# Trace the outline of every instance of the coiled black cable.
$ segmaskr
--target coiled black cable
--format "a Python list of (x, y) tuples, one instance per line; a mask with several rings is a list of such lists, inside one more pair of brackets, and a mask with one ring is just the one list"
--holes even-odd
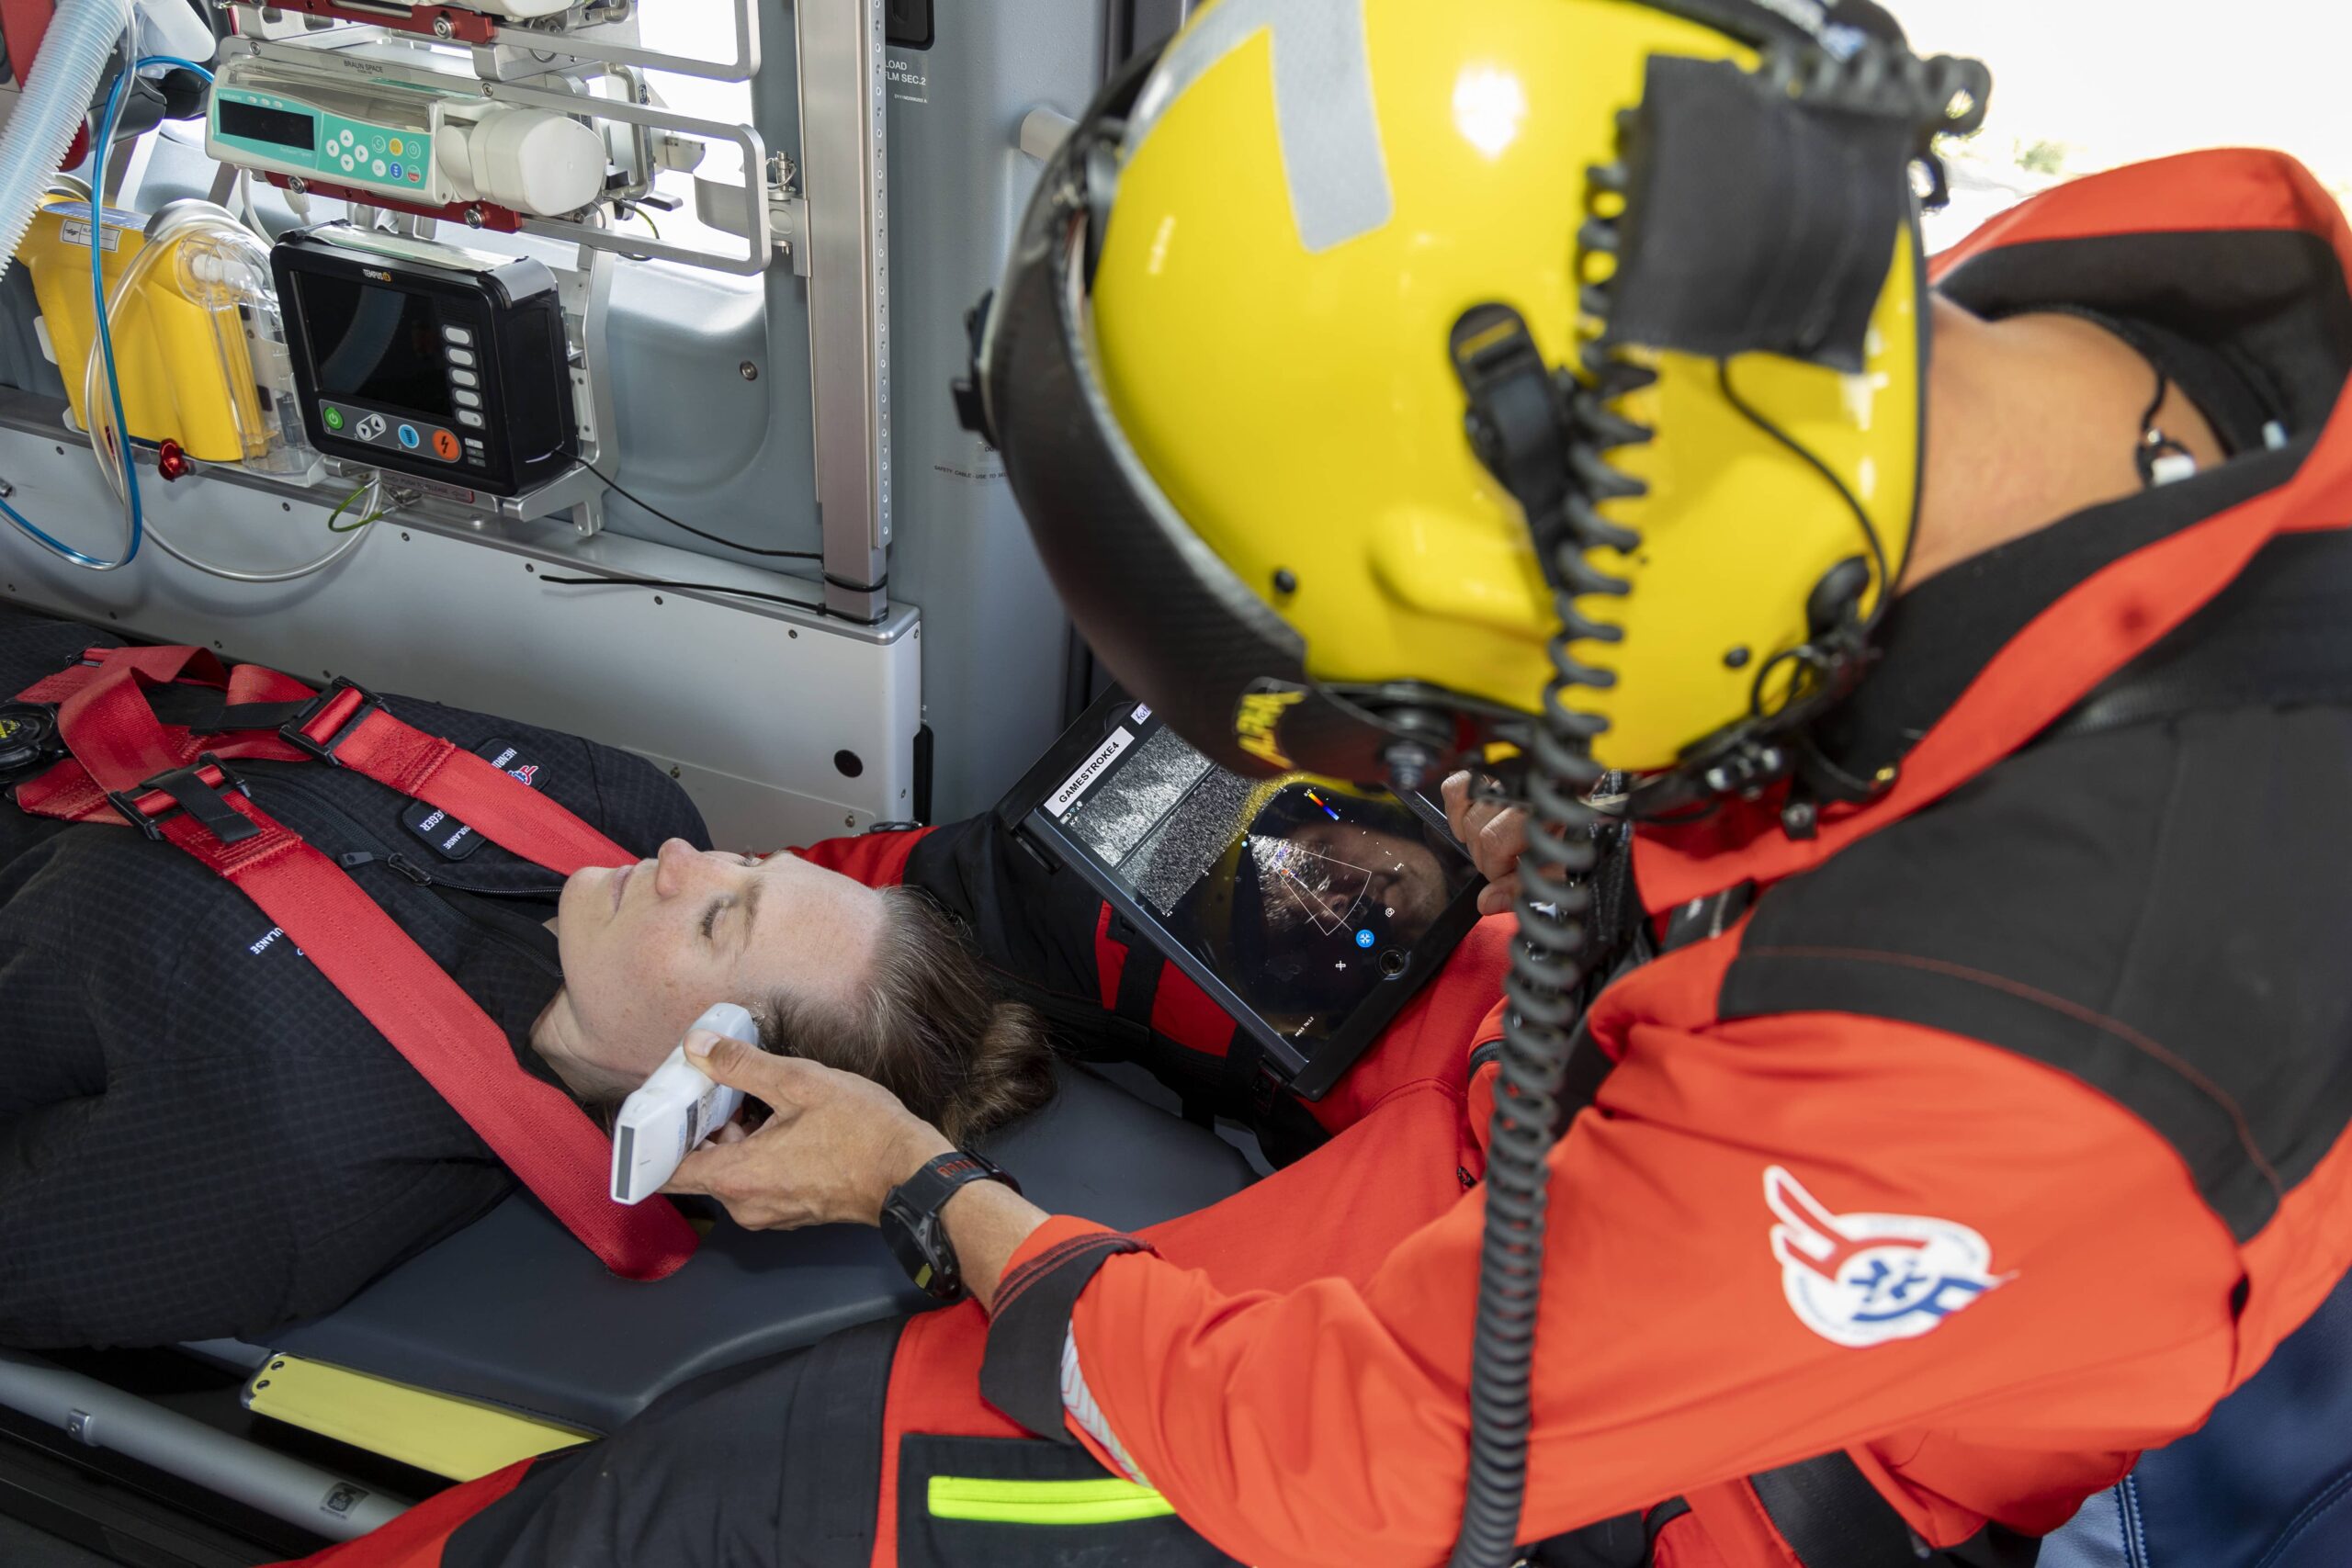
[[(1545, 689), (1543, 722), (1532, 734), (1527, 784), (1531, 833), (1520, 863), (1519, 931), (1505, 987), (1509, 1001), (1487, 1151), (1486, 1213), (1470, 1390), (1472, 1449), (1462, 1528), (1453, 1556), (1454, 1568), (1496, 1568), (1513, 1560), (1525, 1491), (1527, 1443), (1548, 1188), (1547, 1156), (1556, 1138), (1559, 1102), (1585, 972), (1590, 894), (1584, 879), (1593, 867), (1595, 812), (1581, 798), (1601, 776), (1589, 751), (1594, 721), (1566, 707), (1565, 695), (1591, 677), (1567, 653), (1577, 616), (1571, 597), (1556, 593), (1564, 626), (1550, 646), (1555, 673)], [(1564, 539), (1559, 551), (1581, 563), (1581, 547)]]
[(1569, 466), (1577, 479), (1562, 504), (1550, 575), (1560, 628), (1547, 646), (1553, 670), (1528, 746), (1529, 843), (1520, 861), (1519, 931), (1504, 988), (1509, 1000), (1488, 1144), (1485, 1220), (1470, 1387), (1472, 1440), (1462, 1526), (1452, 1560), (1454, 1568), (1498, 1568), (1515, 1557), (1522, 1508), (1548, 1188), (1548, 1154), (1562, 1130), (1560, 1097), (1588, 971), (1597, 813), (1587, 801), (1603, 773), (1589, 752), (1602, 722), (1567, 705), (1575, 689), (1609, 685), (1615, 677), (1572, 657), (1574, 642), (1615, 642), (1621, 631), (1586, 618), (1577, 604), (1583, 594), (1624, 594), (1629, 584), (1601, 573), (1586, 558), (1592, 548), (1633, 549), (1638, 536), (1600, 516), (1594, 501), (1638, 495), (1645, 487), (1607, 466), (1605, 448), (1647, 441), (1652, 434), (1609, 405), (1654, 378), (1646, 370), (1617, 360), (1595, 345), (1585, 361), (1591, 380), (1572, 398)]
[[(1521, 501), (1547, 566), (1561, 628), (1547, 647), (1554, 670), (1528, 749), (1529, 844), (1520, 862), (1519, 931), (1505, 987), (1509, 1001), (1489, 1138), (1485, 1218), (1470, 1385), (1471, 1446), (1461, 1529), (1452, 1568), (1503, 1568), (1518, 1556), (1532, 1410), (1532, 1380), (1544, 1252), (1549, 1153), (1562, 1130), (1560, 1100), (1588, 976), (1597, 814), (1585, 799), (1603, 774), (1589, 751), (1600, 722), (1566, 705), (1576, 688), (1612, 685), (1614, 674), (1573, 658), (1572, 644), (1617, 641), (1620, 630), (1588, 620), (1576, 607), (1579, 596), (1628, 592), (1587, 559), (1589, 550), (1633, 551), (1638, 536), (1600, 516), (1598, 504), (1644, 492), (1644, 485), (1609, 466), (1607, 449), (1650, 440), (1653, 434), (1611, 406), (1655, 375), (1590, 342), (1565, 415), (1566, 495), (1540, 508), (1506, 465), (1496, 473)], [(1899, 44), (1873, 39), (1843, 60), (1819, 49), (1770, 50), (1760, 74), (1769, 90), (1825, 108), (1898, 118), (1915, 128), (1917, 161), (1933, 179), (1924, 201), (1938, 205), (1945, 186), (1932, 140), (1981, 126), (1991, 82), (1981, 63), (1941, 56), (1923, 62)], [(1617, 220), (1595, 198), (1625, 194), (1630, 182), (1622, 164), (1589, 170), (1581, 251), (1615, 253)], [(1854, 503), (1873, 556), (1883, 610), (1891, 566), (1866, 513)], [(1608, 317), (1611, 288), (1590, 281), (1581, 296), (1589, 316)], [(1728, 401), (1778, 436), (1732, 389), (1726, 367), (1720, 390)], [(1821, 461), (1782, 434), (1783, 441), (1850, 495)]]

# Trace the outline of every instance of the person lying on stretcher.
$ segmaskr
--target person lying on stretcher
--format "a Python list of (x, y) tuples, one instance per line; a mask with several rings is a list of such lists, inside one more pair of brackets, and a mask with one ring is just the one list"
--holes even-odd
[[(474, 1132), (244, 894), (186, 853), (118, 825), (51, 821), (0, 804), (0, 1344), (35, 1349), (253, 1336), (336, 1307), (379, 1272), (480, 1216), (514, 1184)], [(1038, 1107), (1051, 1095), (1050, 1051), (1035, 1014), (1001, 998), (952, 919), (913, 888), (868, 886), (791, 852), (759, 859), (716, 851), (684, 791), (641, 759), (571, 736), (457, 708), (389, 696), (395, 717), (488, 756), (642, 859), (560, 878), (347, 769), (265, 761), (239, 764), (254, 802), (339, 864), (501, 1028), (523, 1067), (594, 1110), (616, 1104), (662, 1062), (695, 1015), (720, 999), (751, 1008), (766, 1048), (868, 1076), (963, 1137)], [(0, 603), (0, 701), (119, 639)]]

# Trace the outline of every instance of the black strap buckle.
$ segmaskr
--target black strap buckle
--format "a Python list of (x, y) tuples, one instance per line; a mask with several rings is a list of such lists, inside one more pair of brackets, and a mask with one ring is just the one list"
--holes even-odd
[(1531, 527), (1541, 528), (1555, 519), (1571, 489), (1566, 400), (1518, 312), (1508, 306), (1487, 302), (1466, 310), (1453, 327), (1449, 349), (1467, 399), (1466, 429), (1476, 457), (1522, 507)]
[[(289, 721), (278, 728), (278, 738), (318, 760), (338, 767), (343, 766), (334, 753), (367, 716), (382, 710), (382, 704), (371, 692), (347, 678), (338, 677)], [(325, 739), (315, 738), (307, 731), (333, 702), (345, 692), (356, 692), (363, 699), (348, 718)]]
[[(213, 752), (205, 752), (192, 764), (155, 775), (130, 791), (108, 791), (106, 798), (125, 821), (153, 841), (163, 839), (162, 825), (180, 811), (188, 814), (225, 846), (258, 836), (261, 827), (228, 805), (222, 796), (231, 792), (249, 795), (246, 781)], [(141, 799), (158, 791), (169, 796), (175, 805), (152, 816), (141, 807)], [(205, 768), (218, 769), (221, 780), (217, 785), (208, 784), (200, 775)]]
[(55, 704), (0, 703), (0, 786), (31, 776), (66, 755), (66, 750), (58, 735)]

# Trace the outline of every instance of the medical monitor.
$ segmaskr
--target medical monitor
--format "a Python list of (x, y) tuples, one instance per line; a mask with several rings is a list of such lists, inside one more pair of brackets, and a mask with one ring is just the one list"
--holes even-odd
[(469, 491), (511, 495), (566, 473), (573, 465), (577, 434), (566, 337), (556, 279), (536, 260), (481, 255), (436, 244), (329, 225), (288, 235), (273, 249), (273, 263), (307, 434), (321, 452)]

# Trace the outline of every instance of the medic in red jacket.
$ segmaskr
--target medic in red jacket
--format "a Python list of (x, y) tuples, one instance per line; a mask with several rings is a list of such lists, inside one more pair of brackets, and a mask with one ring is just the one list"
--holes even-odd
[[(1917, 150), (1871, 127), (1897, 84), (1951, 86), (1849, 2), (1834, 21), (1666, 26), (1633, 27), (1636, 6), (1527, 0), (1484, 21), (1370, 1), (1315, 39), (1225, 0), (1112, 106), (1121, 175), (1090, 284), (1095, 432), (1116, 421), (1118, 475), (1145, 503), (1062, 529), (1029, 398), (1046, 398), (1090, 209), (1040, 199), (992, 327), (988, 407), (1057, 582), (1114, 667), (1206, 747), (1318, 764), (1369, 734), (1391, 772), (1436, 732), (1407, 711), (1487, 712), (1424, 630), (1450, 618), (1505, 666), (1521, 606), (1482, 568), (1480, 506), (1556, 545), (1550, 628), (1623, 678), (1566, 684), (1595, 755), (1681, 791), (1635, 842), (1648, 953), (1589, 1009), (1565, 1133), (1552, 1147), (1519, 1539), (1573, 1560), (1731, 1568), (2004, 1561), (2245, 1382), (2352, 1268), (2352, 971), (2340, 959), (2352, 922), (2352, 688), (2326, 665), (2352, 600), (2352, 435), (2337, 400), (2352, 359), (2352, 231), (2307, 172), (2275, 153), (2211, 152), (2086, 179), (2029, 202), (1937, 263), (1932, 294), (1860, 243), (1874, 211), (1814, 179)], [(1473, 1441), (1470, 1393), (1505, 932), (1489, 921), (1343, 1089), (1354, 1120), (1316, 1153), (1215, 1210), (1128, 1238), (972, 1180), (933, 1208), (975, 1303), (854, 1335), (663, 1404), (605, 1446), (458, 1488), (326, 1562), (504, 1565), (638, 1562), (1436, 1563), (1456, 1541)], [(952, 1150), (855, 1078), (722, 1054), (716, 1069), (792, 1114), (680, 1174), (753, 1221), (781, 1206), (872, 1222), (891, 1190)], [(1253, 601), (1217, 600), (1291, 668), (1183, 705), (1239, 664), (1123, 640), (1105, 606), (1152, 619), (1108, 536), (1148, 557), (1174, 517)], [(1329, 552), (1235, 509), (1304, 505), (1283, 463), (1342, 490), (1341, 450), (1422, 504)], [(1520, 157), (1585, 170), (1600, 197), (1561, 228), (1536, 204), (1510, 216), (1577, 266), (1521, 275), (1486, 219)], [(1403, 663), (1361, 662), (1309, 591), (1355, 555)], [(1366, 388), (1325, 367), (1340, 341), (1417, 331), (1467, 322), (1444, 354)], [(1611, 49), (1638, 51), (1639, 112), (1560, 129), (1577, 73)], [(1217, 363), (1310, 383), (1329, 400), (1252, 445), (1258, 390), (1198, 378)], [(1442, 462), (1423, 380), (1451, 376), (1453, 440), (1467, 401), (1484, 491)], [(1268, 339), (1212, 274), (1251, 238), (1247, 285), (1290, 329)], [(1442, 185), (1406, 133), (1415, 104), (1469, 151)], [(1286, 152), (1193, 189), (1220, 139), (1255, 136)], [(1398, 254), (1473, 275), (1431, 304)], [(1548, 502), (1541, 446), (1555, 428), (1577, 434)], [(1749, 268), (1737, 321), (1713, 310), (1722, 268)], [(1331, 51), (1312, 85), (1283, 74), (1283, 49)], [(1206, 299), (1246, 316), (1220, 341), (1190, 313)], [(1713, 671), (1746, 671), (1745, 713), (1723, 709)], [(1703, 150), (1742, 175), (1713, 185), (1679, 162)], [(1260, 590), (1263, 548), (1308, 563)], [(1793, 173), (1770, 160), (1808, 145), (1826, 163)], [(1332, 126), (1373, 130), (1378, 170)], [(1390, 278), (1384, 313), (1346, 290)]]

